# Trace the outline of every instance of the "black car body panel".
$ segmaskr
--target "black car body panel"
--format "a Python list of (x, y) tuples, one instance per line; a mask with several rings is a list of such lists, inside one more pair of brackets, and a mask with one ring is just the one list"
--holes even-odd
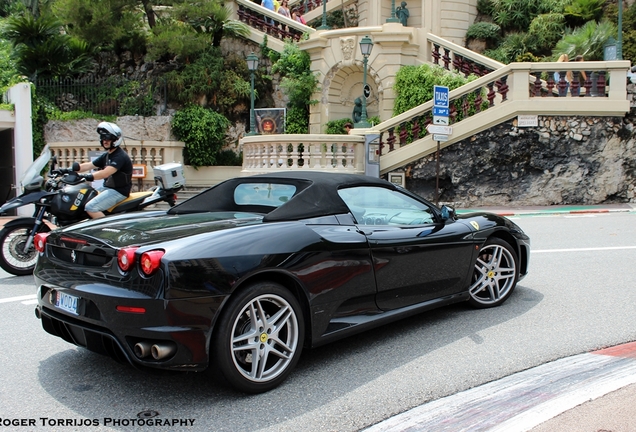
[[(46, 331), (72, 343), (137, 365), (179, 370), (204, 370), (215, 353), (211, 351), (211, 341), (228, 302), (240, 291), (261, 280), (283, 285), (299, 301), (305, 326), (305, 345), (314, 347), (428, 309), (469, 299), (469, 288), (480, 248), (495, 236), (509, 243), (519, 259), (519, 280), (528, 272), (529, 238), (509, 219), (486, 213), (444, 217), (440, 208), (386, 181), (357, 175), (307, 172), (252, 176), (228, 180), (165, 212), (161, 211), (122, 215), (80, 223), (48, 234), (45, 251), (40, 254), (34, 274), (38, 290), (37, 312)], [(145, 252), (159, 250), (163, 253), (158, 270), (148, 277), (136, 266), (124, 272), (118, 264), (117, 252), (133, 245), (137, 259)], [(139, 342), (171, 346), (171, 354), (158, 360), (135, 352)], [(371, 198), (379, 191), (397, 203), (395, 209), (381, 200), (362, 211), (356, 204), (365, 190)], [(243, 187), (255, 196), (242, 195)]]

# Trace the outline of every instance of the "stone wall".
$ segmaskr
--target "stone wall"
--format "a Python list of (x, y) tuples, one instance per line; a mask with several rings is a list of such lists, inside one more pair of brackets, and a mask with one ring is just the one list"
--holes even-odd
[[(446, 148), (440, 152), (440, 202), (451, 203), (458, 208), (476, 206), (590, 204), (635, 202), (634, 189), (636, 178), (636, 158), (634, 128), (636, 114), (634, 110), (623, 118), (589, 117), (574, 116), (570, 117), (539, 116), (539, 126), (518, 128), (516, 119), (506, 122)], [(436, 158), (434, 154), (405, 167), (407, 189), (434, 200), (436, 181)]]
[[(165, 116), (144, 117), (134, 116), (124, 116), (117, 118), (116, 123), (121, 129), (125, 138), (139, 141), (143, 140), (152, 141), (176, 141), (171, 129), (171, 116)], [(62, 121), (50, 121), (45, 125), (44, 132), (44, 138), (46, 143), (55, 142), (70, 142), (93, 141), (98, 142), (99, 137), (96, 131), (99, 120), (93, 119), (82, 119), (84, 120)]]

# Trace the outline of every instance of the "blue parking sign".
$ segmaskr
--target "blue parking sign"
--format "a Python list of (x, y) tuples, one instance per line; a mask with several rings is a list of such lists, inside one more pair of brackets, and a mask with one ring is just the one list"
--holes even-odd
[(434, 86), (434, 107), (445, 108), (449, 108), (449, 88), (444, 86)]

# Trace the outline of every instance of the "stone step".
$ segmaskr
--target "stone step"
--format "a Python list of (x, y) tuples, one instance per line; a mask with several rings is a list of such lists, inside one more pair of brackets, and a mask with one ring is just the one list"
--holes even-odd
[[(176, 193), (177, 197), (177, 205), (196, 195), (203, 191), (208, 189), (208, 187), (186, 187)], [(166, 210), (171, 207), (165, 202), (161, 202), (147, 207), (146, 206), (145, 210), (155, 210), (162, 209)]]

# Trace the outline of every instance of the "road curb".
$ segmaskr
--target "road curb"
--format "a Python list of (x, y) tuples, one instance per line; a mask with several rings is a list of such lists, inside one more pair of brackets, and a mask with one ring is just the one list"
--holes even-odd
[(617, 346), (564, 358), (540, 365), (476, 387), (430, 402), (397, 415), (364, 430), (364, 432), (395, 432), (432, 430), (439, 431), (480, 430), (492, 432), (529, 431), (565, 412), (575, 409), (586, 409), (585, 403), (636, 383), (636, 341)]
[(621, 205), (614, 208), (610, 208), (597, 206), (592, 206), (588, 208), (582, 208), (579, 206), (569, 208), (565, 207), (539, 207), (509, 208), (500, 208), (496, 207), (490, 208), (487, 207), (481, 208), (459, 209), (455, 211), (461, 215), (476, 212), (484, 212), (493, 213), (502, 216), (508, 217), (531, 216), (562, 215), (602, 214), (611, 213), (627, 213), (636, 212), (636, 209), (630, 205)]

